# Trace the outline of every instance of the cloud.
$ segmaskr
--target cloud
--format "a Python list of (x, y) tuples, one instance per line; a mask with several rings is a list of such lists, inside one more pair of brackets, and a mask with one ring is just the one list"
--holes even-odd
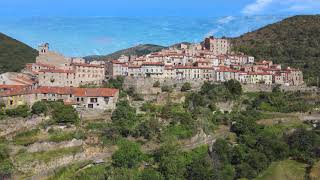
[(236, 18), (232, 16), (227, 16), (225, 17), (224, 17), (218, 20), (217, 22), (220, 24), (227, 24)]
[(312, 13), (310, 14), (320, 13), (320, 0), (255, 0), (254, 2), (247, 5), (242, 9), (241, 13), (245, 15), (254, 15), (268, 13), (266, 14), (274, 13), (272, 14), (283, 13)]
[(247, 5), (242, 11), (242, 13), (248, 15), (259, 14), (261, 12), (274, 1), (272, 0), (256, 0), (255, 2)]

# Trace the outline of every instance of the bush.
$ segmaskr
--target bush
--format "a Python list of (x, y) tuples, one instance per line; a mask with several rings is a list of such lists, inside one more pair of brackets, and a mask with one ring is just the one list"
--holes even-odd
[(33, 114), (37, 114), (38, 115), (47, 113), (48, 110), (47, 103), (43, 101), (39, 101), (35, 103), (34, 103), (32, 107), (32, 112)]
[(134, 142), (128, 141), (121, 141), (119, 144), (119, 148), (112, 156), (113, 164), (115, 167), (126, 168), (133, 168), (137, 166), (143, 159), (143, 154), (140, 149), (140, 146)]
[(172, 92), (172, 90), (173, 90), (171, 86), (165, 85), (161, 87), (162, 92)]
[(137, 120), (136, 111), (136, 109), (130, 106), (130, 105), (128, 101), (121, 101), (117, 103), (117, 107), (115, 111), (112, 113), (112, 117), (111, 117), (114, 127), (116, 127), (123, 136), (128, 136), (133, 130), (133, 128)]
[(10, 177), (13, 171), (13, 165), (10, 159), (1, 159), (0, 164), (0, 179), (11, 179), (8, 177)]
[(191, 84), (187, 82), (186, 83), (185, 82), (181, 88), (181, 91), (184, 92), (185, 92), (192, 89)]
[(160, 83), (161, 82), (157, 81), (153, 84), (153, 87), (158, 88), (156, 87), (160, 87)]
[(6, 112), (7, 115), (13, 117), (21, 117), (25, 118), (25, 117), (29, 116), (30, 109), (29, 106), (25, 105), (21, 105), (16, 108), (14, 109), (7, 109)]
[(117, 76), (114, 80), (114, 78), (109, 79), (106, 85), (105, 86), (105, 87), (110, 88), (122, 89), (124, 80), (124, 77), (120, 76)]
[(77, 112), (76, 111), (73, 107), (68, 105), (69, 106), (63, 106), (54, 110), (52, 116), (55, 121), (55, 122), (60, 123), (77, 123), (79, 121), (79, 117)]

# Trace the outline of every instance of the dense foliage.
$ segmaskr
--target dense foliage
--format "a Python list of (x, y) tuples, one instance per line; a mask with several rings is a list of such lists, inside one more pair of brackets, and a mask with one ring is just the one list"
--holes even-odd
[(270, 59), (276, 63), (280, 63), (288, 66), (292, 66), (302, 68), (303, 70), (306, 81), (311, 85), (316, 85), (316, 79), (320, 71), (320, 60), (319, 62), (320, 55), (319, 51), (320, 45), (320, 38), (318, 34), (320, 33), (320, 15), (312, 15), (308, 16), (295, 16), (284, 20), (278, 23), (273, 24), (252, 32), (243, 35), (233, 40), (235, 50), (254, 56), (258, 59)]
[(35, 59), (38, 54), (38, 52), (34, 49), (24, 44), (1, 33), (0, 34), (0, 73), (9, 72), (15, 72), (19, 71), (24, 68), (26, 63), (30, 63), (35, 62)]
[(29, 106), (25, 105), (21, 105), (13, 109), (7, 109), (5, 113), (6, 113), (6, 115), (13, 117), (24, 117), (24, 118), (28, 116), (30, 114), (30, 110)]

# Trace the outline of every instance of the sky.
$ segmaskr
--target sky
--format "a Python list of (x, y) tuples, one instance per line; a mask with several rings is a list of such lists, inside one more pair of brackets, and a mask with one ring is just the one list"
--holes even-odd
[(5, 17), (34, 17), (43, 16), (50, 17), (54, 16), (65, 17), (91, 16), (116, 17), (167, 16), (180, 16), (203, 17), (232, 16), (268, 15), (284, 15), (307, 14), (320, 14), (320, 0), (0, 0), (0, 16)]

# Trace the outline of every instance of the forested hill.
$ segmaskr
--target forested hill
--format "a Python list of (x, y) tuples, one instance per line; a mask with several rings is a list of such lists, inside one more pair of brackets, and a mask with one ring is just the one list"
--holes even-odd
[(282, 21), (262, 28), (233, 39), (234, 47), (235, 49), (254, 56), (258, 59), (270, 59), (277, 63), (282, 63), (286, 65), (298, 67), (304, 70), (305, 78), (309, 84), (315, 84), (316, 78), (320, 72), (320, 15), (304, 15), (302, 16), (296, 16), (288, 18)]
[(19, 71), (24, 67), (26, 63), (34, 62), (36, 57), (38, 54), (37, 50), (36, 50), (25, 44), (12, 38), (7, 36), (7, 35), (0, 33), (0, 73), (12, 71)]
[(85, 59), (90, 60), (110, 60), (117, 59), (122, 55), (127, 55), (127, 56), (131, 55), (135, 55), (140, 56), (148, 54), (153, 52), (157, 52), (167, 47), (157, 45), (149, 44), (142, 44), (144, 45), (140, 45), (126, 49), (115, 52), (108, 55), (98, 56), (89, 56), (85, 57)]

